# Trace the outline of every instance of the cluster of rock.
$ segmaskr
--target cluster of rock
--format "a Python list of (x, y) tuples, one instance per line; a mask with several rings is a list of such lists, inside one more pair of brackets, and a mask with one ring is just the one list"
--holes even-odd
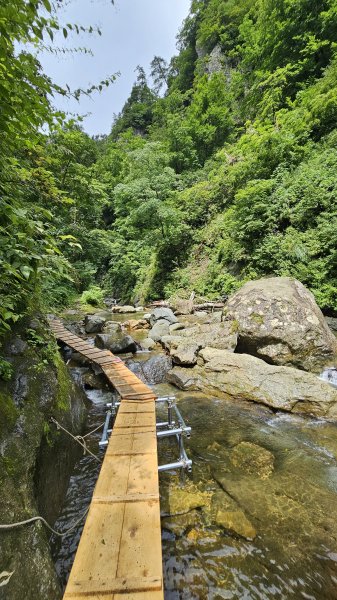
[(137, 350), (137, 344), (133, 338), (125, 330), (131, 330), (145, 329), (149, 328), (148, 322), (144, 319), (131, 319), (121, 324), (111, 320), (111, 312), (117, 312), (124, 314), (140, 312), (140, 310), (130, 306), (124, 306), (122, 307), (112, 307), (120, 310), (100, 311), (99, 313), (86, 315), (84, 322), (84, 330), (86, 334), (95, 334), (95, 344), (101, 349), (107, 349), (116, 354), (125, 353), (135, 353)]
[(168, 380), (181, 389), (199, 391), (233, 399), (240, 399), (264, 404), (276, 409), (337, 419), (337, 391), (311, 371), (318, 371), (320, 366), (334, 360), (337, 352), (337, 343), (311, 293), (299, 281), (289, 278), (270, 278), (247, 283), (229, 299), (222, 313), (202, 313), (181, 317), (179, 322), (176, 315), (168, 308), (157, 308), (149, 315), (145, 315), (151, 326), (146, 344), (159, 342), (171, 357), (175, 367), (168, 373)]

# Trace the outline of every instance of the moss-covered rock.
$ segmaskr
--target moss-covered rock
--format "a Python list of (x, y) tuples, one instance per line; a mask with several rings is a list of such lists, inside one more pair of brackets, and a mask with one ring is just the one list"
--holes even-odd
[[(69, 440), (49, 424), (51, 415), (72, 431), (79, 432), (84, 421), (85, 409), (80, 392), (71, 381), (68, 371), (59, 355), (56, 343), (44, 321), (38, 317), (33, 320), (26, 320), (20, 324), (14, 334), (6, 340), (3, 346), (3, 355), (12, 364), (14, 376), (8, 382), (0, 381), (0, 511), (2, 523), (13, 523), (40, 514), (53, 524), (60, 509), (70, 476), (70, 464), (74, 459), (74, 453)], [(51, 557), (47, 533), (43, 525), (35, 523), (1, 533), (0, 571), (7, 571), (13, 574), (6, 585), (0, 587), (0, 600), (16, 600), (21, 597), (27, 600), (60, 600), (61, 590)], [(62, 459), (62, 469), (55, 468)]]

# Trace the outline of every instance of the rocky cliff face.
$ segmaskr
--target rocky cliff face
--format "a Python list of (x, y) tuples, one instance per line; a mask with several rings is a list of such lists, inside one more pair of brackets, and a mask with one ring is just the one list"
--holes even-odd
[[(13, 366), (13, 378), (7, 382), (0, 381), (0, 511), (2, 523), (12, 523), (40, 514), (53, 524), (62, 503), (68, 484), (72, 464), (76, 457), (68, 439), (57, 432), (50, 424), (50, 416), (54, 417), (67, 428), (79, 433), (85, 416), (85, 409), (81, 394), (72, 382), (46, 324), (38, 318), (21, 324), (15, 333), (4, 343), (4, 356)], [(0, 600), (16, 600), (21, 597), (27, 600), (60, 600), (61, 591), (51, 558), (48, 540), (50, 535), (41, 524), (36, 523), (8, 531), (0, 531), (0, 572), (5, 571), (12, 574), (7, 584), (0, 588)]]

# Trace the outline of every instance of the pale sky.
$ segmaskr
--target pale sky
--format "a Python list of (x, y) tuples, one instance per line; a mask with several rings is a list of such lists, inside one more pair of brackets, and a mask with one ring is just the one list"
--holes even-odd
[(169, 60), (176, 52), (176, 36), (189, 10), (191, 0), (116, 0), (114, 7), (109, 0), (71, 0), (59, 14), (61, 22), (67, 23), (71, 22), (86, 26), (97, 25), (102, 31), (102, 36), (85, 34), (69, 37), (65, 42), (62, 35), (55, 39), (55, 45), (66, 47), (90, 47), (95, 56), (75, 53), (56, 57), (48, 53), (38, 56), (45, 71), (57, 83), (63, 85), (68, 83), (71, 88), (84, 87), (97, 82), (118, 71), (122, 74), (111, 87), (100, 94), (95, 93), (91, 99), (82, 96), (81, 103), (57, 100), (57, 106), (68, 111), (82, 114), (91, 113), (83, 123), (84, 129), (90, 134), (109, 133), (113, 119), (113, 114), (119, 112), (128, 97), (136, 77), (135, 68), (140, 64), (148, 73), (150, 63), (155, 54)]

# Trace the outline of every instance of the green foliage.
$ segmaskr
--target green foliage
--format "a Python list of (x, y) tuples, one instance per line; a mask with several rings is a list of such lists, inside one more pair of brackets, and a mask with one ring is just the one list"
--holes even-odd
[[(42, 297), (48, 306), (63, 306), (78, 292), (85, 303), (101, 304), (103, 289), (122, 301), (142, 301), (165, 295), (187, 297), (193, 289), (200, 297), (218, 298), (235, 290), (250, 278), (273, 274), (295, 276), (313, 291), (320, 305), (328, 311), (337, 311), (336, 199), (337, 37), (337, 0), (194, 0), (178, 37), (178, 55), (168, 64), (156, 55), (151, 64), (152, 90), (143, 68), (138, 67), (136, 81), (120, 115), (115, 118), (110, 136), (93, 140), (74, 123), (57, 127), (63, 116), (50, 110), (48, 99), (52, 93), (66, 93), (47, 80), (33, 54), (15, 51), (16, 46), (28, 41), (33, 44), (59, 27), (54, 14), (41, 17), (41, 4), (16, 0), (17, 22), (12, 22), (13, 6), (2, 8), (0, 58), (4, 59), (4, 111), (0, 116), (0, 125), (4, 132), (0, 142), (1, 207), (0, 264), (4, 273), (0, 283), (1, 302), (0, 319), (3, 329), (24, 312), (28, 303)], [(40, 129), (47, 122), (50, 134), (44, 137)]]
[[(0, 98), (0, 189), (0, 267), (1, 271), (0, 288), (1, 303), (0, 314), (0, 337), (33, 304), (41, 303), (44, 288), (52, 294), (54, 279), (69, 280), (69, 264), (61, 252), (79, 246), (67, 219), (63, 219), (69, 212), (69, 205), (73, 208), (72, 219), (76, 221), (76, 200), (86, 192), (96, 199), (99, 208), (105, 197), (99, 182), (91, 179), (88, 167), (96, 160), (97, 152), (96, 144), (76, 128), (63, 132), (60, 127), (65, 126), (65, 114), (53, 109), (51, 99), (57, 95), (79, 97), (83, 93), (88, 94), (109, 85), (115, 77), (111, 77), (85, 90), (71, 90), (69, 86), (62, 88), (53, 82), (43, 71), (36, 54), (49, 41), (53, 42), (54, 33), (62, 29), (65, 38), (69, 33), (94, 32), (92, 27), (86, 28), (68, 23), (62, 28), (58, 20), (59, 2), (51, 3), (47, 0), (15, 0), (0, 3), (0, 53), (1, 75)], [(42, 131), (50, 131), (49, 140)], [(75, 199), (69, 198), (70, 187)], [(87, 211), (86, 216), (92, 216), (92, 211)], [(69, 176), (73, 181), (69, 187)]]
[(27, 341), (30, 347), (38, 350), (40, 361), (36, 366), (37, 370), (41, 370), (45, 366), (49, 364), (56, 364), (56, 358), (58, 354), (58, 350), (57, 345), (55, 339), (49, 337), (48, 330), (44, 330), (38, 331), (34, 329), (28, 328), (25, 332)]
[(102, 304), (103, 303), (104, 295), (104, 291), (100, 288), (97, 286), (92, 286), (87, 290), (83, 292), (80, 299), (82, 304), (89, 304), (93, 306), (98, 306)]
[(146, 134), (152, 122), (152, 110), (156, 97), (155, 93), (148, 86), (145, 72), (143, 68), (139, 66), (137, 68), (137, 79), (133, 87), (129, 98), (125, 104), (120, 115), (117, 116), (112, 128), (111, 135), (114, 140), (118, 139), (119, 135), (131, 128), (136, 134)]
[(14, 374), (13, 367), (9, 362), (4, 359), (0, 357), (0, 379), (5, 380), (3, 381), (8, 381), (12, 378), (13, 374)]

